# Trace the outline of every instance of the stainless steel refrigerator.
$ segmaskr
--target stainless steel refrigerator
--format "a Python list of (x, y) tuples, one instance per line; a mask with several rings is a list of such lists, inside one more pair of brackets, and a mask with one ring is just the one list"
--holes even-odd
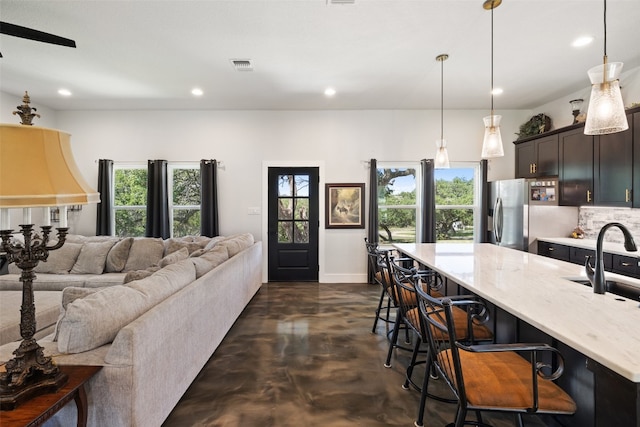
[[(498, 245), (530, 252), (537, 253), (537, 238), (544, 237), (568, 237), (578, 222), (578, 208), (569, 206), (558, 206), (556, 197), (557, 193), (557, 179), (551, 178), (545, 180), (532, 180), (518, 179), (495, 181), (489, 183), (488, 228), (491, 242)], [(554, 195), (540, 201), (540, 188), (547, 188), (547, 193)], [(536, 187), (540, 182), (546, 185)]]

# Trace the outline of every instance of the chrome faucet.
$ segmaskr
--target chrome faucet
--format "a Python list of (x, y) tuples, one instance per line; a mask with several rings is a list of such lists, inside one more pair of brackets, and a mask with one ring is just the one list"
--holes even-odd
[(596, 252), (595, 257), (595, 270), (590, 264), (591, 256), (588, 256), (585, 264), (586, 274), (593, 288), (594, 293), (604, 294), (606, 290), (606, 284), (604, 272), (603, 245), (603, 241), (605, 233), (610, 227), (617, 227), (622, 231), (625, 240), (624, 243), (625, 250), (632, 252), (638, 251), (634, 240), (628, 229), (622, 224), (614, 222), (615, 223), (609, 223), (602, 227), (598, 235)]

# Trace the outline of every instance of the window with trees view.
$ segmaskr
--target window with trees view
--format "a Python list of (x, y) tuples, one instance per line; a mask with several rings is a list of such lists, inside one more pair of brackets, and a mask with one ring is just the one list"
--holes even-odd
[[(114, 174), (113, 193), (114, 197), (113, 210), (114, 228), (116, 236), (145, 236), (147, 184), (147, 165), (114, 165)], [(200, 191), (201, 185), (199, 164), (174, 164), (168, 163), (168, 199), (170, 215), (170, 225), (173, 237), (177, 237), (200, 234)]]
[(394, 167), (390, 165), (385, 167), (378, 167), (377, 171), (378, 179), (377, 183), (378, 189), (378, 230), (381, 243), (416, 243), (416, 222), (419, 210), (419, 202), (417, 196), (417, 182), (419, 182), (417, 175), (419, 168), (417, 164), (413, 167)]
[(477, 187), (479, 170), (479, 166), (465, 167), (457, 167), (453, 166), (449, 169), (435, 169), (436, 201), (436, 237), (438, 242), (446, 241), (453, 242), (475, 242), (475, 225), (479, 217), (478, 200), (479, 191)]

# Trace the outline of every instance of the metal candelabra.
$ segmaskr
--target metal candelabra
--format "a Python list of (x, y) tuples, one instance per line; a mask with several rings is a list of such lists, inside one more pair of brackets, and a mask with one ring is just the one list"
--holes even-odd
[(58, 234), (58, 239), (56, 243), (48, 246), (52, 226), (42, 226), (42, 235), (35, 233), (33, 224), (20, 225), (24, 243), (13, 240), (13, 230), (0, 230), (1, 243), (0, 248), (0, 257), (4, 257), (6, 263), (14, 262), (21, 270), (21, 280), (23, 285), (20, 324), (20, 330), (22, 341), (19, 347), (12, 353), (16, 356), (4, 364), (4, 368), (0, 373), (0, 410), (11, 410), (24, 401), (37, 395), (54, 391), (66, 383), (68, 378), (53, 363), (51, 357), (44, 356), (44, 349), (35, 341), (36, 323), (33, 284), (35, 277), (34, 269), (40, 261), (46, 261), (50, 251), (58, 249), (63, 246), (69, 228), (57, 228)]

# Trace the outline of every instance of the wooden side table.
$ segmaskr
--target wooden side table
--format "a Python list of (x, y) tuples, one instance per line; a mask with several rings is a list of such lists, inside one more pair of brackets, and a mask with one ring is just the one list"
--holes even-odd
[(75, 400), (78, 412), (78, 427), (86, 427), (88, 411), (86, 393), (84, 387), (85, 383), (93, 377), (103, 367), (99, 366), (59, 366), (60, 370), (68, 375), (69, 379), (67, 383), (56, 392), (44, 394), (33, 398), (23, 403), (13, 410), (7, 411), (0, 411), (0, 426), (5, 427), (33, 427), (41, 425), (56, 413), (71, 400)]

